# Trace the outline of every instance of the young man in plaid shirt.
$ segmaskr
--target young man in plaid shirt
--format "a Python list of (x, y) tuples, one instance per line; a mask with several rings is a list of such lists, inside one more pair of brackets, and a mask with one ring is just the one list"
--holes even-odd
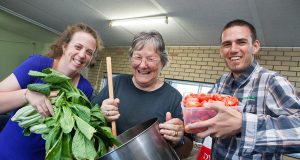
[(221, 35), (221, 42), (220, 53), (231, 72), (223, 75), (217, 82), (214, 87), (210, 92), (235, 96), (239, 99), (241, 112), (224, 106), (222, 102), (214, 102), (206, 103), (205, 106), (218, 111), (216, 116), (208, 120), (194, 123), (186, 126), (186, 131), (200, 127), (207, 127), (207, 130), (197, 134), (201, 139), (210, 135), (213, 139), (211, 159), (229, 160), (236, 159), (263, 159), (270, 160), (281, 159), (283, 153), (287, 153), (300, 152), (300, 100), (295, 89), (288, 80), (277, 73), (266, 69), (260, 66), (254, 57), (258, 52), (260, 48), (260, 42), (257, 40), (255, 28), (249, 23), (243, 20), (234, 20), (225, 25)]

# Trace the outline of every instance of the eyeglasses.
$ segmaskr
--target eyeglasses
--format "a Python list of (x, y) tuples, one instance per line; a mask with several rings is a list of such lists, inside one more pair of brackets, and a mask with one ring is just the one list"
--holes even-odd
[(161, 60), (159, 58), (155, 57), (145, 57), (145, 58), (141, 56), (132, 56), (131, 59), (132, 64), (136, 66), (141, 64), (144, 58), (146, 60), (144, 61), (148, 64), (147, 65), (153, 66), (158, 64), (157, 63)]

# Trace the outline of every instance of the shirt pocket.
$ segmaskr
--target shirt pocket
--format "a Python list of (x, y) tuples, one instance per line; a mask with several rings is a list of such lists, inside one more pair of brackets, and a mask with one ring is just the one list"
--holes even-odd
[(257, 103), (256, 99), (247, 99), (245, 103), (244, 101), (245, 104), (243, 112), (244, 111), (245, 112), (252, 113), (256, 114), (257, 112)]

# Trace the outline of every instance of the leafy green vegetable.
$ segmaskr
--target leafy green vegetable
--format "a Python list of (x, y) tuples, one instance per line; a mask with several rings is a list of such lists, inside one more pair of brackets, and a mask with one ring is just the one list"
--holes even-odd
[(54, 145), (59, 138), (61, 133), (62, 133), (61, 130), (60, 126), (56, 126), (49, 132), (48, 137), (46, 141), (46, 155), (49, 151)]
[[(71, 107), (72, 111), (77, 115), (83, 119), (81, 120), (87, 121), (85, 122), (90, 122), (91, 118), (91, 109), (88, 108), (88, 107), (80, 105), (81, 104), (72, 104)], [(101, 114), (100, 111), (99, 113)]]
[(49, 69), (45, 69), (44, 68), (43, 73), (35, 71), (29, 71), (29, 75), (34, 76), (40, 78), (47, 83), (53, 84), (60, 83), (71, 80), (72, 79), (52, 69), (48, 68)]
[(62, 108), (63, 110), (62, 114), (62, 118), (60, 120), (60, 124), (62, 129), (64, 133), (70, 133), (72, 130), (74, 126), (74, 119), (72, 115), (73, 114), (70, 108), (68, 107), (63, 106)]
[(47, 95), (50, 95), (51, 91), (57, 91), (58, 93), (56, 97), (51, 97), (50, 100), (54, 110), (55, 116), (44, 118), (29, 104), (18, 110), (11, 120), (18, 122), (20, 126), (24, 128), (23, 134), (27, 136), (32, 132), (34, 133), (41, 134), (46, 141), (45, 147), (46, 153), (45, 160), (60, 159), (96, 159), (107, 153), (109, 148), (115, 145), (120, 145), (120, 143), (112, 134), (111, 129), (107, 127), (107, 123), (98, 105), (93, 106), (83, 92), (73, 86), (70, 78), (52, 69), (46, 69), (41, 72), (34, 71), (30, 71), (29, 75), (37, 77), (44, 81), (46, 84), (31, 84), (27, 86), (28, 89), (37, 92)]
[(93, 127), (83, 120), (75, 115), (74, 114), (74, 118), (76, 122), (78, 128), (81, 133), (83, 133), (83, 134), (87, 139), (91, 140), (91, 139), (93, 135), (96, 131), (94, 127)]
[(28, 89), (32, 91), (39, 92), (48, 96), (50, 95), (50, 90), (51, 92), (50, 87), (50, 85), (48, 84), (29, 84), (27, 87)]
[(47, 76), (47, 74), (41, 72), (35, 71), (31, 71), (30, 70), (29, 75), (34, 76), (39, 78), (43, 78)]
[(61, 158), (59, 159), (72, 159), (72, 138), (74, 137), (71, 137), (71, 134), (63, 134), (62, 141), (62, 149), (63, 153), (62, 151)]
[(92, 142), (93, 141), (88, 140), (81, 132), (78, 131), (77, 130), (73, 139), (72, 145), (72, 149), (74, 156), (78, 159), (94, 159), (94, 156), (95, 158), (97, 154), (95, 148), (91, 146), (94, 146)]
[(60, 159), (61, 155), (62, 152), (65, 152), (63, 151), (62, 150), (62, 137), (63, 133), (61, 131), (58, 135), (57, 139), (53, 141), (54, 143), (48, 151), (47, 153), (46, 151), (46, 159), (52, 160), (56, 159)]

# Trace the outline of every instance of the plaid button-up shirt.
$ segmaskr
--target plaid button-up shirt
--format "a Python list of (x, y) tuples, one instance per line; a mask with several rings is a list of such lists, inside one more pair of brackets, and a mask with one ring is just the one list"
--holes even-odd
[(237, 159), (264, 159), (268, 160), (277, 159), (281, 159), (281, 154), (284, 153), (300, 152), (300, 100), (297, 96), (296, 91), (292, 85), (283, 77), (277, 73), (263, 68), (254, 60), (250, 67), (238, 79), (234, 79), (232, 74), (230, 73), (225, 74), (219, 79), (210, 93), (217, 93), (235, 96), (238, 98), (243, 109), (242, 128), (240, 134), (230, 138), (222, 139), (213, 139), (212, 154), (212, 159), (228, 160)]

